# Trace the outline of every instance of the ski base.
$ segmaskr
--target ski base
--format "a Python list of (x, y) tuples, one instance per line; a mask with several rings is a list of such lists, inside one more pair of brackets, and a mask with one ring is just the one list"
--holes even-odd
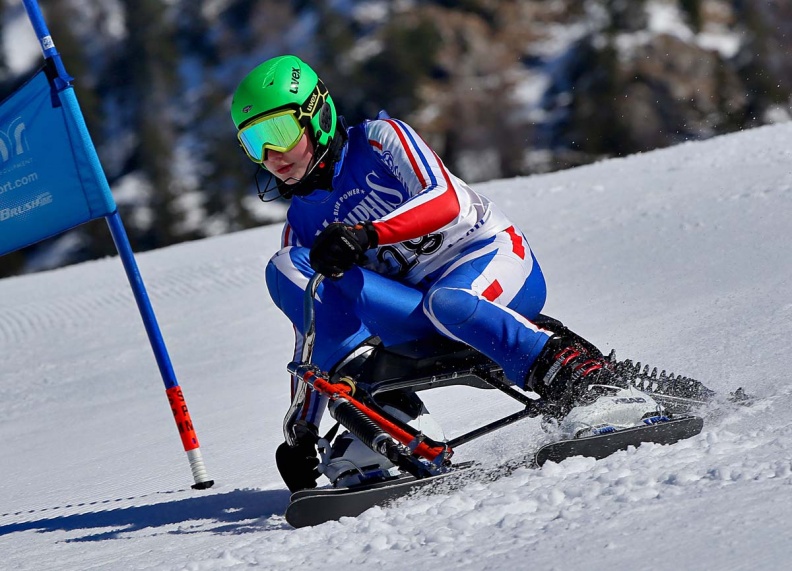
[[(483, 470), (472, 461), (455, 466), (447, 472), (419, 480), (406, 474), (385, 481), (346, 488), (328, 488), (303, 490), (293, 494), (285, 514), (286, 521), (295, 528), (311, 526), (346, 517), (355, 517), (374, 506), (387, 504), (421, 488), (432, 486), (434, 490), (452, 490), (464, 484), (470, 476), (500, 477), (509, 473), (518, 465), (500, 467), (495, 471)], [(520, 466), (531, 465), (537, 468), (548, 461), (559, 462), (572, 456), (583, 456), (601, 459), (621, 450), (647, 442), (662, 444), (672, 444), (700, 433), (703, 427), (703, 419), (695, 416), (685, 416), (599, 435), (555, 442), (542, 447), (526, 462), (521, 462)]]
[(637, 427), (629, 428), (603, 434), (554, 442), (540, 448), (536, 453), (534, 461), (537, 466), (541, 466), (548, 461), (557, 463), (574, 456), (581, 456), (601, 459), (622, 450), (648, 442), (660, 444), (671, 444), (696, 435), (701, 432), (704, 422), (702, 418), (694, 416), (686, 416)]

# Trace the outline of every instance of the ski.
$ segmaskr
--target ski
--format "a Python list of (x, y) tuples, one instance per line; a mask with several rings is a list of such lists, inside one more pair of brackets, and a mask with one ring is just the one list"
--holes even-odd
[(299, 491), (293, 494), (285, 514), (286, 521), (296, 528), (316, 525), (343, 517), (355, 517), (372, 507), (386, 505), (415, 491), (424, 488), (431, 488), (433, 492), (452, 490), (473, 479), (486, 478), (493, 479), (507, 475), (520, 466), (539, 467), (548, 461), (558, 462), (573, 456), (583, 456), (601, 459), (621, 450), (647, 442), (662, 444), (670, 444), (699, 434), (703, 427), (703, 419), (694, 415), (677, 418), (661, 420), (655, 423), (619, 430), (598, 435), (554, 442), (544, 446), (523, 461), (509, 463), (494, 469), (485, 469), (473, 462), (460, 464), (441, 474), (421, 479), (405, 474), (388, 480), (346, 488), (324, 488)]
[(385, 505), (418, 489), (430, 486), (438, 486), (450, 490), (461, 485), (465, 480), (464, 476), (475, 472), (473, 462), (458, 464), (448, 471), (430, 477), (418, 479), (406, 473), (391, 479), (370, 484), (364, 484), (350, 488), (324, 488), (298, 491), (292, 495), (285, 514), (286, 521), (295, 528), (317, 525), (332, 520), (337, 520), (343, 517), (355, 517), (377, 505)]
[(704, 422), (701, 417), (693, 416), (685, 416), (677, 418), (663, 420), (653, 423), (580, 438), (557, 441), (541, 447), (536, 453), (534, 460), (537, 466), (541, 466), (548, 461), (559, 463), (567, 458), (575, 456), (583, 456), (601, 459), (632, 446), (638, 447), (643, 443), (672, 444), (680, 440), (692, 437), (700, 433), (703, 427)]

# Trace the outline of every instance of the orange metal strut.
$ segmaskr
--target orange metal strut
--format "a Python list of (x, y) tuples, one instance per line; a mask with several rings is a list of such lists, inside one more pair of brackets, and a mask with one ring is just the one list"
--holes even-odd
[(297, 374), (310, 386), (320, 393), (328, 396), (331, 400), (344, 399), (362, 412), (398, 442), (407, 447), (416, 455), (431, 461), (435, 461), (439, 457), (444, 454), (449, 458), (452, 453), (451, 449), (444, 445), (433, 446), (421, 440), (415, 445), (419, 435), (410, 432), (395, 424), (377, 412), (351, 396), (352, 387), (344, 383), (332, 383), (318, 375), (316, 371), (306, 366), (302, 371), (298, 369)]

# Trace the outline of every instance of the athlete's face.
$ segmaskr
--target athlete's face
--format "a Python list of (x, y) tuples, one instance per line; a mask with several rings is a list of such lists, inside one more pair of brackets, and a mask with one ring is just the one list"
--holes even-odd
[(280, 152), (272, 150), (267, 150), (266, 157), (262, 163), (265, 168), (276, 177), (287, 184), (294, 184), (300, 181), (306, 173), (308, 169), (314, 154), (314, 149), (308, 133), (304, 133), (297, 145), (290, 150), (285, 152)]

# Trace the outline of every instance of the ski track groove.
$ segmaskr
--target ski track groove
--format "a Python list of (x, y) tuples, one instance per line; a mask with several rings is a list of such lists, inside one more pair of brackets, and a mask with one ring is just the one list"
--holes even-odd
[[(24, 302), (12, 307), (0, 308), (0, 344), (6, 345), (19, 344), (46, 333), (56, 331), (61, 334), (83, 328), (94, 321), (111, 318), (127, 312), (132, 318), (137, 312), (133, 294), (129, 286), (125, 284), (103, 284), (78, 293), (40, 302)], [(221, 264), (208, 264), (159, 273), (149, 279), (145, 286), (153, 304), (158, 300), (181, 300), (188, 305), (195, 302), (194, 298), (202, 294), (211, 294), (254, 286), (264, 291), (264, 268), (258, 259), (253, 264), (250, 260), (236, 263), (232, 261)]]
[(189, 295), (204, 293), (214, 293), (232, 288), (242, 288), (255, 284), (259, 287), (264, 287), (264, 268), (257, 261), (255, 265), (249, 263), (229, 264), (208, 264), (160, 274), (154, 279), (148, 291), (156, 299), (177, 299)]
[(0, 310), (0, 341), (7, 343), (18, 343), (48, 332), (68, 332), (82, 327), (107, 313), (112, 313), (121, 308), (129, 307), (134, 303), (131, 291), (119, 291), (98, 294), (91, 292), (87, 292), (68, 297), (68, 304), (61, 301), (32, 302), (15, 308)]

